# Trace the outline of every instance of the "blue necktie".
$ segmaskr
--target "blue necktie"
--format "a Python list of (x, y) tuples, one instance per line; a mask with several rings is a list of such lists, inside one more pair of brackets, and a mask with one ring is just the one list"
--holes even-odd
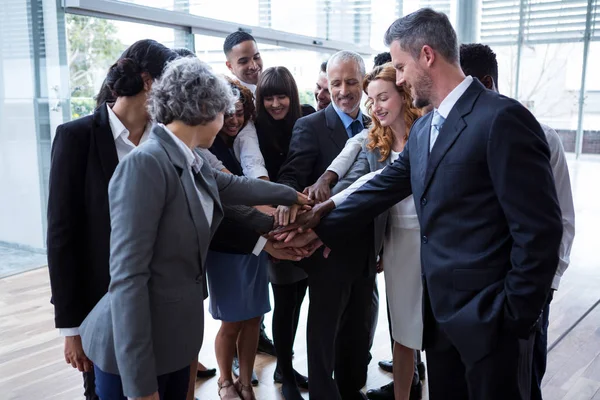
[(361, 122), (358, 120), (354, 120), (351, 124), (350, 126), (352, 135), (352, 137), (361, 132), (363, 129)]
[(430, 153), (432, 149), (442, 127), (445, 121), (445, 118), (441, 116), (437, 110), (435, 110), (433, 115), (430, 134)]

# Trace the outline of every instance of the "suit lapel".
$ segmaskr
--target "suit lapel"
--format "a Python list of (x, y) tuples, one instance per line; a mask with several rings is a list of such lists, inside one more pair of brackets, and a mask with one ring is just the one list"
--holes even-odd
[(324, 111), (326, 119), (326, 125), (330, 130), (329, 134), (331, 139), (341, 151), (344, 147), (348, 139), (348, 135), (346, 130), (341, 120), (334, 109), (331, 103)]
[(208, 222), (204, 213), (197, 191), (196, 185), (189, 172), (185, 157), (169, 134), (161, 127), (157, 125), (153, 129), (151, 137), (155, 137), (163, 147), (174, 166), (180, 171), (180, 178), (187, 201), (190, 214), (197, 234), (197, 238), (200, 251), (200, 265), (202, 265), (202, 260), (205, 260), (205, 252), (204, 248), (208, 248), (207, 234), (209, 230)]
[(93, 136), (98, 150), (100, 162), (108, 184), (115, 170), (118, 163), (118, 159), (113, 132), (111, 131), (106, 103), (103, 103), (94, 113)]
[[(470, 113), (476, 100), (484, 88), (478, 81), (474, 80), (457, 102), (450, 112), (440, 131), (428, 158), (427, 166), (424, 183), (424, 190), (426, 190), (441, 161), (463, 131), (468, 126), (464, 117)], [(427, 140), (424, 147), (425, 151), (429, 151), (429, 141), (431, 125), (431, 121), (433, 113), (428, 117), (428, 123), (421, 133), (425, 133)]]
[(196, 183), (202, 187), (209, 195), (212, 199), (214, 203), (213, 217), (211, 223), (211, 238), (215, 231), (223, 216), (223, 210), (220, 201), (219, 191), (215, 180), (206, 180), (204, 176), (211, 176), (213, 173), (212, 167), (210, 167), (209, 163), (200, 152), (197, 152), (204, 161), (200, 174), (195, 174)]

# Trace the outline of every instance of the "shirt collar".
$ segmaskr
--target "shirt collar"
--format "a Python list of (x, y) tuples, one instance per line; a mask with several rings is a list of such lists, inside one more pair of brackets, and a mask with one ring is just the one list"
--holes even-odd
[[(109, 105), (107, 102), (106, 106), (108, 111), (109, 120), (109, 124), (115, 141), (120, 137), (124, 139), (128, 139), (129, 135), (129, 131), (120, 120)], [(152, 123), (148, 122), (145, 127), (145, 130), (140, 140), (140, 144), (143, 143), (148, 136), (150, 132), (152, 127)]]
[(450, 112), (454, 106), (460, 98), (466, 91), (473, 81), (473, 78), (470, 76), (466, 76), (464, 80), (449, 93), (440, 104), (437, 111), (444, 119), (447, 119)]
[(340, 110), (333, 101), (331, 103), (338, 116), (339, 116), (343, 124), (346, 129), (349, 129), (350, 125), (357, 119), (360, 123), (363, 129), (365, 128), (363, 122), (363, 114), (359, 107), (359, 110), (356, 119), (352, 119), (349, 115)]
[(247, 88), (248, 88), (254, 95), (257, 87), (257, 85), (252, 84), (244, 82), (244, 81), (238, 79), (241, 84)]
[(177, 146), (183, 154), (186, 160), (188, 168), (193, 168), (194, 172), (199, 173), (201, 168), (203, 164), (203, 160), (198, 154), (194, 152), (179, 138), (163, 124), (159, 122), (158, 126), (162, 127), (171, 137), (175, 142)]

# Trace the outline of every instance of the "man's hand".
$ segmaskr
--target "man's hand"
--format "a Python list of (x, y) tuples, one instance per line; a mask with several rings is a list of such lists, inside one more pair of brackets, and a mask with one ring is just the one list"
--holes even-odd
[(331, 171), (326, 171), (314, 184), (304, 189), (303, 193), (307, 195), (310, 199), (315, 201), (319, 203), (323, 202), (329, 199), (331, 195), (331, 191), (330, 188), (332, 183), (336, 182), (338, 178), (337, 174)]
[(151, 395), (142, 397), (128, 397), (129, 400), (160, 400), (160, 398), (158, 392), (158, 391)]
[[(276, 249), (291, 248), (300, 248), (309, 252), (309, 256), (313, 254), (317, 249), (324, 245), (322, 241), (321, 241), (313, 230), (309, 230), (303, 233), (299, 233), (296, 231), (287, 232), (285, 240), (279, 242), (275, 242), (273, 245)], [(326, 259), (329, 255), (331, 250), (327, 246), (324, 250), (323, 255)]]
[(73, 368), (75, 368), (82, 372), (88, 372), (92, 371), (93, 366), (91, 362), (87, 357), (84, 352), (82, 346), (81, 338), (78, 334), (77, 336), (69, 336), (65, 337), (64, 354), (66, 363), (71, 364)]

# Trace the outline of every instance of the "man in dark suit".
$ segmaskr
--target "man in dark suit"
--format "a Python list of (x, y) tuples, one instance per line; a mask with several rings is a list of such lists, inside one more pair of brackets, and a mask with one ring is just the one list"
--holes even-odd
[[(430, 9), (422, 9), (393, 23), (386, 34), (397, 76), (397, 84), (409, 84), (416, 105), (422, 107), (431, 103), (435, 110), (414, 123), (406, 147), (397, 161), (369, 180), (322, 220), (318, 227), (284, 245), (296, 245), (319, 238), (335, 252), (343, 252), (345, 239), (363, 228), (377, 215), (412, 193), (415, 200), (422, 236), (421, 254), (424, 289), (424, 346), (427, 354), (430, 399), (476, 400), (530, 399), (531, 359), (534, 328), (545, 304), (557, 266), (562, 229), (560, 211), (549, 161), (550, 153), (543, 131), (533, 116), (518, 102), (487, 90), (478, 81), (464, 75), (460, 67), (456, 35), (447, 17)], [(333, 204), (325, 202), (308, 213), (305, 229), (315, 225), (317, 219)]]
[[(115, 127), (120, 123), (116, 114), (108, 104), (102, 103), (93, 114), (59, 126), (53, 143), (48, 210), (47, 252), (53, 303), (55, 311), (55, 324), (65, 338), (65, 360), (83, 373), (86, 399), (96, 399), (93, 368), (83, 351), (78, 328), (88, 314), (107, 291), (109, 286), (110, 220), (108, 201), (108, 184), (121, 157), (135, 148), (133, 136), (127, 145)], [(226, 208), (225, 212), (227, 217), (217, 231), (210, 248), (219, 251), (252, 252), (260, 236), (256, 231), (265, 232), (272, 226), (272, 217), (264, 218), (256, 210), (238, 206)], [(278, 255), (268, 241), (265, 248), (276, 258), (287, 258), (283, 253)], [(144, 137), (142, 125), (139, 140)]]
[[(352, 248), (326, 259), (319, 253), (301, 263), (308, 274), (310, 305), (308, 317), (308, 366), (310, 381), (310, 397), (317, 400), (362, 399), (361, 387), (365, 384), (368, 362), (370, 306), (375, 274), (374, 261), (370, 264), (368, 242), (361, 237)], [(344, 147), (347, 139), (364, 130), (370, 121), (360, 112), (361, 87), (365, 69), (361, 56), (352, 52), (342, 51), (332, 56), (327, 65), (327, 72), (332, 103), (325, 109), (298, 120), (294, 128), (287, 159), (280, 171), (278, 182), (286, 184), (298, 190), (303, 190), (315, 182)]]

